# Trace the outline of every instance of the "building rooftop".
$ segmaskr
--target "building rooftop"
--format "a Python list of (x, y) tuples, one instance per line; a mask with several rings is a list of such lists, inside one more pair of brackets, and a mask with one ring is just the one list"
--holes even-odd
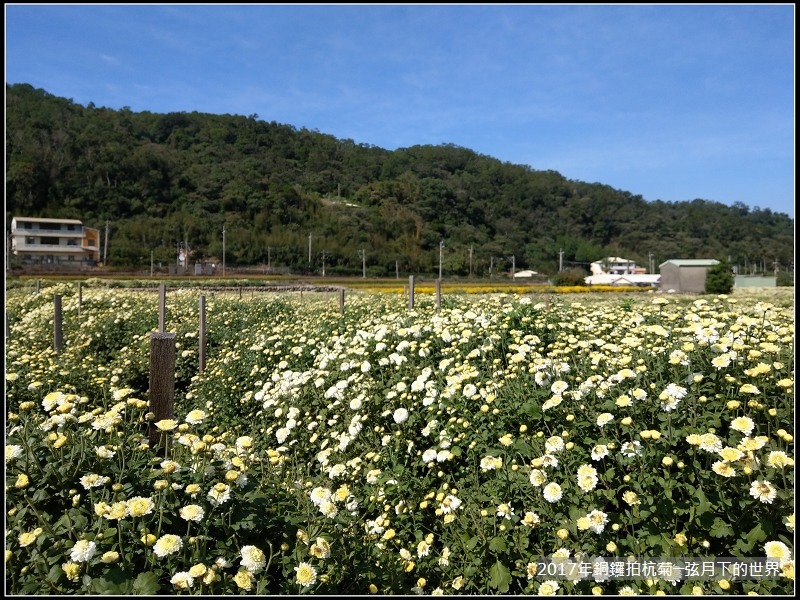
[(659, 265), (659, 267), (668, 264), (679, 266), (711, 266), (719, 264), (719, 261), (715, 259), (672, 259), (664, 262)]

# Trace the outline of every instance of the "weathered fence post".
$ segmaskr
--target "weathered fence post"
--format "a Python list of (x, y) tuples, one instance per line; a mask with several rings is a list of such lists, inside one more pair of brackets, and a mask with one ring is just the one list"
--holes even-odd
[(435, 284), (436, 290), (436, 311), (439, 315), (441, 308), (441, 279), (437, 279)]
[(345, 296), (345, 292), (344, 288), (343, 288), (339, 290), (339, 296), (340, 314), (344, 316)]
[(37, 279), (36, 282), (36, 294), (39, 294), (40, 292), (40, 280)]
[(240, 284), (239, 289), (239, 299), (243, 298), (242, 297), (242, 287)]
[(205, 346), (206, 340), (206, 322), (205, 299), (205, 295), (200, 295), (199, 300), (199, 370), (202, 374), (205, 368), (206, 358), (206, 350)]
[(54, 297), (54, 349), (57, 353), (61, 351), (62, 347), (62, 296), (56, 294)]
[(409, 278), (409, 310), (413, 310), (414, 306), (414, 277), (412, 274)]
[(157, 448), (159, 453), (165, 456), (170, 433), (158, 429), (155, 424), (162, 420), (174, 418), (174, 407), (173, 403), (175, 375), (176, 333), (151, 332), (150, 345), (149, 401), (150, 409), (154, 416), (148, 431), (151, 448)]
[(166, 305), (166, 284), (159, 284), (159, 319), (158, 330), (163, 333), (165, 329)]

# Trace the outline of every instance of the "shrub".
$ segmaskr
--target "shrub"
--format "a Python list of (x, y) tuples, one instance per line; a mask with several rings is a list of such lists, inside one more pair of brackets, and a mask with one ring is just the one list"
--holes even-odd
[(705, 293), (710, 294), (729, 294), (733, 290), (735, 279), (732, 267), (727, 260), (721, 260), (719, 263), (708, 268), (705, 285)]

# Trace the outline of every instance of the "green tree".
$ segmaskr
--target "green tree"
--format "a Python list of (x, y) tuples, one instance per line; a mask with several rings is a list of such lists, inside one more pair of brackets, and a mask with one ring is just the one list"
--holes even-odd
[(720, 260), (719, 263), (708, 268), (706, 276), (705, 287), (705, 293), (710, 294), (729, 294), (733, 289), (735, 278), (731, 264), (726, 260)]

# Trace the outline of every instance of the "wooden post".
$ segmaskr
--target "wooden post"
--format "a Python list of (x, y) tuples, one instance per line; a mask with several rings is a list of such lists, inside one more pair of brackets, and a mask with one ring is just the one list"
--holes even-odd
[(441, 279), (437, 279), (435, 284), (436, 290), (436, 311), (438, 315), (441, 310)]
[(339, 290), (339, 294), (340, 314), (344, 316), (345, 296), (345, 292), (344, 288), (343, 288)]
[(239, 299), (243, 298), (242, 297), (242, 288), (240, 284), (239, 289)]
[(166, 284), (159, 284), (159, 318), (158, 331), (163, 333), (165, 329), (166, 303)]
[(206, 340), (206, 322), (205, 299), (205, 295), (200, 295), (199, 300), (199, 370), (201, 373), (205, 370), (206, 356), (205, 346)]
[(78, 316), (80, 319), (80, 315), (82, 303), (82, 286), (81, 281), (77, 282), (78, 294)]
[(57, 353), (61, 351), (62, 347), (62, 299), (61, 295), (54, 295), (54, 349)]
[(412, 274), (409, 278), (409, 310), (414, 310), (414, 277)]
[(36, 282), (36, 294), (39, 294), (40, 292), (40, 280), (37, 279)]
[(150, 368), (149, 391), (149, 404), (150, 410), (154, 415), (153, 421), (150, 425), (148, 433), (151, 447), (166, 456), (166, 448), (170, 433), (160, 431), (154, 424), (162, 420), (174, 418), (174, 408), (173, 404), (175, 373), (176, 333), (151, 332), (150, 341)]

